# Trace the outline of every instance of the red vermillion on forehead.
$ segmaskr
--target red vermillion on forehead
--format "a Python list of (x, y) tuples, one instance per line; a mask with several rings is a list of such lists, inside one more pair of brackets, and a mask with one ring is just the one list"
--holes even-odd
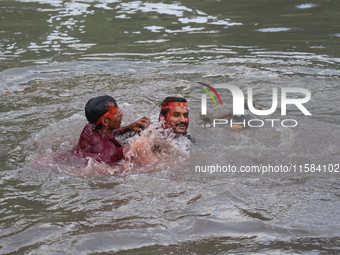
[(102, 119), (106, 118), (116, 113), (119, 109), (118, 107), (114, 107), (112, 108), (102, 116), (94, 123), (92, 124), (97, 125), (99, 125), (100, 124)]
[(171, 102), (165, 106), (163, 106), (162, 105), (161, 110), (169, 108), (180, 107), (187, 107), (187, 103), (185, 102)]

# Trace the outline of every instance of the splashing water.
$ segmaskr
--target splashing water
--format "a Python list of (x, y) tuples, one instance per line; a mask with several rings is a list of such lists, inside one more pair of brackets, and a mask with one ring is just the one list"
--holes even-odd
[[(124, 159), (112, 166), (97, 162), (89, 157), (81, 158), (73, 153), (75, 142), (75, 138), (55, 137), (51, 139), (47, 137), (43, 138), (38, 135), (35, 140), (37, 144), (37, 154), (30, 159), (30, 164), (42, 170), (47, 168), (56, 171), (78, 176), (109, 175), (122, 175), (161, 171), (179, 168), (180, 169), (188, 169), (190, 141), (181, 135), (176, 135), (170, 130), (164, 130), (158, 121), (147, 129), (138, 134), (126, 139), (123, 135), (116, 138), (123, 144)], [(158, 148), (156, 152), (154, 148)]]

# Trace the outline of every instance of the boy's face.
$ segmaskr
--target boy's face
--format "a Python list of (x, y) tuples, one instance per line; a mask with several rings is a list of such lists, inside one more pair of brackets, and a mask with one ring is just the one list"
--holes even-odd
[[(115, 113), (107, 118), (108, 120), (108, 127), (111, 129), (116, 129), (120, 127), (121, 125), (121, 124), (123, 113), (118, 109)], [(115, 107), (113, 103), (111, 101), (108, 105), (108, 110), (110, 110)]]
[(164, 122), (165, 128), (169, 128), (173, 129), (174, 133), (183, 134), (184, 134), (188, 127), (189, 123), (189, 112), (187, 107), (185, 107), (178, 106), (170, 109), (167, 114), (165, 118), (162, 115)]

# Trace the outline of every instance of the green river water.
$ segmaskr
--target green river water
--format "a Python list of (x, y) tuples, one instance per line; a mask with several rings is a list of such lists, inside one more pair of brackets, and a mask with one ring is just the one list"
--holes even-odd
[[(200, 0), (164, 1), (78, 0), (1, 0), (0, 6), (0, 254), (339, 254), (340, 218), (340, 168), (340, 82), (340, 1), (328, 0), (293, 1), (287, 0)], [(168, 148), (151, 167), (136, 167), (126, 162), (126, 173), (118, 176), (112, 175), (112, 168), (90, 161), (80, 162), (69, 156), (85, 124), (84, 107), (89, 98), (106, 94), (114, 96), (124, 114), (123, 126), (143, 116), (149, 116), (155, 124), (158, 119), (159, 105), (166, 96), (182, 96), (188, 100), (190, 109), (190, 131), (197, 141), (190, 149), (170, 141), (161, 142)], [(203, 82), (214, 86), (221, 83), (235, 85), (245, 93), (248, 87), (253, 87), (255, 101), (265, 109), (271, 108), (271, 88), (294, 87), (304, 88), (311, 93), (311, 100), (304, 105), (312, 115), (307, 117), (295, 106), (287, 107), (287, 117), (280, 114), (281, 103), (270, 119), (295, 119), (299, 125), (291, 129), (280, 125), (232, 130), (226, 127), (204, 128), (199, 117), (201, 97), (197, 82)], [(241, 166), (296, 166), (320, 166), (323, 171), (299, 172), (295, 174), (194, 173), (195, 166), (217, 165)], [(230, 92), (219, 90), (225, 108), (215, 108), (212, 99), (208, 100), (208, 110), (221, 113), (232, 109)]]

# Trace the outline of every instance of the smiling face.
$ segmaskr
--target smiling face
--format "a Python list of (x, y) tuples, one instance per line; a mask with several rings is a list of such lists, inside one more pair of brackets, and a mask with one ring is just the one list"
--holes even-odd
[(171, 108), (170, 109), (167, 113), (165, 119), (163, 115), (164, 124), (165, 128), (169, 128), (173, 129), (174, 133), (183, 134), (184, 134), (188, 127), (189, 123), (189, 112), (187, 107), (184, 107), (179, 106)]

